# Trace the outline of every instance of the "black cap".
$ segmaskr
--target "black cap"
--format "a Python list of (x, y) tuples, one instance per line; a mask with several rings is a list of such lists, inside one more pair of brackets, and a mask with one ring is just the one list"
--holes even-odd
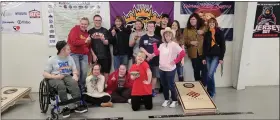
[(167, 14), (163, 14), (162, 13), (161, 18), (169, 18), (169, 15)]
[(57, 54), (59, 54), (63, 47), (64, 48), (67, 44), (67, 42), (65, 41), (58, 41), (56, 44), (56, 49), (58, 50)]

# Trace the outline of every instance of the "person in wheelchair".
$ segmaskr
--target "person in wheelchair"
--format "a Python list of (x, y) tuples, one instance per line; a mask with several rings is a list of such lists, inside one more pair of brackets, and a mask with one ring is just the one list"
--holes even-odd
[[(63, 119), (64, 118), (70, 117), (70, 110), (67, 104), (69, 100), (67, 96), (67, 88), (72, 97), (72, 100), (77, 102), (77, 107), (74, 112), (81, 113), (87, 112), (87, 111), (86, 107), (80, 104), (81, 95), (80, 90), (80, 89), (77, 82), (78, 80), (78, 74), (75, 63), (73, 59), (70, 55), (70, 49), (68, 45), (65, 41), (60, 41), (56, 43), (56, 47), (58, 51), (56, 56), (54, 56), (50, 57), (44, 70), (44, 71), (43, 75), (45, 79), (48, 79), (49, 85), (57, 91), (60, 100), (60, 104), (64, 105), (64, 103), (66, 104), (62, 110)], [(70, 75), (73, 74), (73, 77)]]
[(105, 92), (104, 91), (106, 85), (105, 82), (105, 77), (100, 73), (101, 67), (99, 64), (95, 64), (92, 66), (92, 70), (91, 75), (89, 75), (86, 79), (86, 90), (87, 92), (83, 94), (84, 100), (88, 103), (92, 104), (93, 105), (97, 105), (103, 107), (112, 107), (113, 105), (112, 101), (111, 103), (111, 98), (110, 94), (109, 94)]

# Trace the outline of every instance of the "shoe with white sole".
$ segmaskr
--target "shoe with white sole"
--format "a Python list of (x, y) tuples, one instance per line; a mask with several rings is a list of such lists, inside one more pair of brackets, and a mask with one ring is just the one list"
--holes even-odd
[(172, 101), (172, 102), (169, 107), (172, 108), (176, 107), (178, 102), (176, 101)]
[(170, 101), (169, 100), (165, 100), (162, 105), (163, 107), (167, 107), (170, 103)]
[(128, 99), (128, 103), (131, 104), (131, 99)]

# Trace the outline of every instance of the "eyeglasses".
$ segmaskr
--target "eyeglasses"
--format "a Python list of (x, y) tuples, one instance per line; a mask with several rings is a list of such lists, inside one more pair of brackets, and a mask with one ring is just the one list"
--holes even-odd
[(99, 22), (103, 20), (95, 20), (93, 21), (98, 21)]

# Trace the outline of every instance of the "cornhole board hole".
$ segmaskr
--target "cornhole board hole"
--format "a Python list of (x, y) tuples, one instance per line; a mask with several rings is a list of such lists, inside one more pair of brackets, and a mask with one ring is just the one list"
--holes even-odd
[(15, 103), (23, 98), (29, 98), (32, 102), (33, 100), (31, 96), (30, 97), (31, 88), (29, 87), (16, 87), (10, 86), (6, 86), (1, 88), (1, 113), (11, 106), (13, 106)]
[(179, 99), (181, 103), (181, 105), (185, 114), (203, 114), (203, 113), (207, 114), (212, 113), (216, 113), (217, 109), (216, 105), (214, 103), (207, 92), (206, 91), (203, 86), (199, 81), (191, 81), (187, 82), (176, 82), (176, 87), (178, 94)]

